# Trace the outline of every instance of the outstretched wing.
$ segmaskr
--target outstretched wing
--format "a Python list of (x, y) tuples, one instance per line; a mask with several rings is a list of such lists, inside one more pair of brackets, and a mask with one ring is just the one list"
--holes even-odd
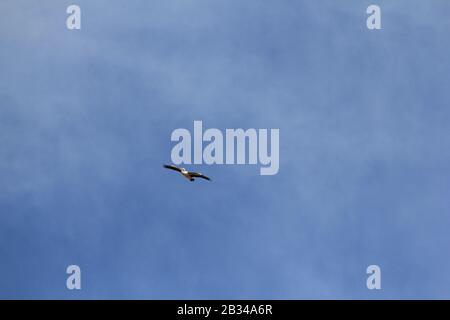
[(178, 172), (181, 172), (181, 169), (175, 166), (171, 165), (163, 165), (164, 168), (174, 170)]
[(207, 180), (211, 180), (210, 178), (200, 173), (193, 172), (189, 172), (189, 175), (192, 177), (201, 178)]

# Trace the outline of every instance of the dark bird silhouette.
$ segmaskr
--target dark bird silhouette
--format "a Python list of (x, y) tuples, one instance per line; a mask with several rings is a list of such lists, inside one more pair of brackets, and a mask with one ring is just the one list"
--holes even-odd
[(194, 177), (195, 178), (201, 178), (207, 180), (211, 180), (210, 178), (200, 173), (187, 171), (185, 168), (180, 168), (176, 166), (172, 165), (163, 165), (164, 168), (169, 169), (176, 171), (180, 173), (185, 177), (191, 181), (195, 181)]

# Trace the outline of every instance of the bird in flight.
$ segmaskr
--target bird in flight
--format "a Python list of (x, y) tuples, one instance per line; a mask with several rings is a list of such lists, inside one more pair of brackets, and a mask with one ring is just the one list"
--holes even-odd
[(180, 168), (176, 166), (172, 165), (163, 165), (164, 168), (169, 169), (176, 171), (180, 173), (185, 177), (191, 181), (195, 181), (194, 177), (195, 178), (201, 178), (207, 180), (211, 180), (210, 178), (200, 173), (187, 171), (185, 168)]

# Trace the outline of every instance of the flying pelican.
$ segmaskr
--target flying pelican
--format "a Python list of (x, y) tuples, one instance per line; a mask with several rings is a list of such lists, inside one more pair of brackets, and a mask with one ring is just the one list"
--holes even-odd
[(200, 178), (208, 180), (212, 180), (210, 178), (200, 173), (192, 172), (188, 171), (184, 168), (180, 168), (173, 165), (163, 165), (164, 168), (173, 170), (179, 172), (185, 177), (191, 181), (195, 181), (194, 177), (195, 178)]

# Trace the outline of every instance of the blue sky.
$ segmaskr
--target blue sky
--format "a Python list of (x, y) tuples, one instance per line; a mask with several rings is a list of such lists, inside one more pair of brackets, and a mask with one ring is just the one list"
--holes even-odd
[[(450, 2), (445, 0), (349, 1), (245, 1), (229, 0), (129, 1), (75, 1), (82, 9), (82, 30), (69, 32), (65, 26), (67, 1), (43, 1), (3, 0), (0, 4), (0, 284), (0, 298), (63, 299), (209, 299), (226, 298), (311, 299), (450, 298), (449, 216), (450, 164), (450, 65), (449, 16)], [(214, 180), (191, 183), (160, 166), (170, 161), (171, 132), (178, 127), (192, 130), (193, 120), (202, 120), (204, 128), (280, 128), (280, 170), (276, 176), (259, 176), (259, 166), (243, 165), (190, 166), (211, 176)], [(370, 31), (366, 28), (366, 7), (374, 2), (382, 9), (382, 30)], [(82, 291), (66, 290), (66, 266), (79, 264), (82, 274)], [(366, 289), (366, 268), (375, 263), (382, 269), (382, 291)]]

